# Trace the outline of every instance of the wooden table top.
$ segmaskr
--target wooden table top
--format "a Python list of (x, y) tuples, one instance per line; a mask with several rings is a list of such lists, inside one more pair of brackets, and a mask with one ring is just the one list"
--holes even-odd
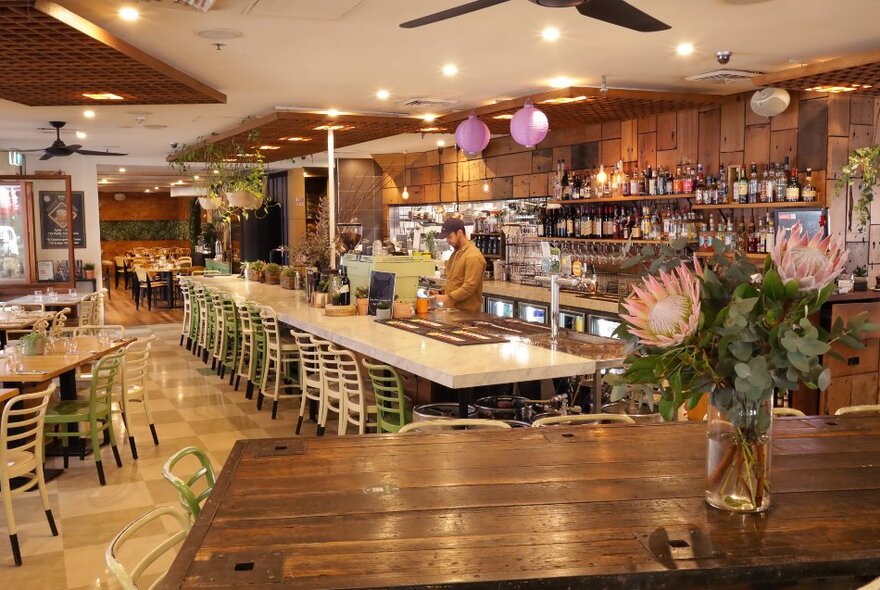
[(43, 318), (48, 318), (55, 314), (51, 312), (29, 311), (18, 313), (0, 312), (0, 330), (13, 330), (31, 327), (34, 323)]
[(134, 339), (130, 338), (117, 341), (111, 341), (108, 346), (101, 347), (97, 336), (77, 336), (77, 352), (69, 353), (63, 352), (63, 346), (59, 340), (57, 345), (59, 352), (51, 351), (43, 355), (23, 357), (23, 372), (15, 373), (10, 372), (5, 358), (0, 359), (0, 383), (38, 383), (52, 379), (59, 376), (80, 366), (92, 363), (111, 352), (129, 344)]
[[(14, 388), (0, 388), (0, 405), (15, 396), (19, 393), (18, 389)], [(0, 406), (0, 409), (2, 409), (2, 406)]]
[(774, 420), (771, 509), (761, 515), (738, 515), (711, 508), (704, 501), (706, 433), (703, 423), (575, 427), (375, 436), (238, 440), (198, 520), (160, 588), (340, 589), (345, 588), (715, 588), (755, 582), (776, 583), (835, 575), (880, 576), (880, 417), (818, 417)]
[(82, 297), (86, 294), (78, 294), (74, 296), (69, 295), (65, 292), (59, 292), (54, 300), (49, 300), (48, 296), (44, 294), (39, 300), (33, 295), (22, 296), (6, 302), (11, 305), (30, 305), (41, 304), (54, 307), (63, 306), (76, 306), (80, 304)]

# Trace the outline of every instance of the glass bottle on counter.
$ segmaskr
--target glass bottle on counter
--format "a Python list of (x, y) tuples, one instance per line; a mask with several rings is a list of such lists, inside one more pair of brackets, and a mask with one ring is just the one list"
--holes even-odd
[(341, 277), (341, 283), (339, 289), (339, 293), (340, 305), (344, 305), (346, 306), (350, 305), (351, 290), (350, 287), (350, 281), (347, 275), (347, 269), (344, 265), (340, 267)]
[(805, 183), (801, 191), (801, 197), (804, 202), (815, 202), (817, 199), (817, 192), (816, 188), (813, 184), (812, 177), (812, 169), (807, 167), (806, 174)]
[(800, 199), (800, 186), (798, 180), (797, 168), (794, 168), (791, 173), (791, 177), (785, 191), (785, 198), (786, 202), (798, 202)]

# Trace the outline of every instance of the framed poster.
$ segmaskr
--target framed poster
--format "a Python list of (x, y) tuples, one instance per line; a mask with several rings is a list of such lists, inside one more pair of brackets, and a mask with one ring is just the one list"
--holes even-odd
[(38, 263), (38, 281), (52, 281), (54, 278), (54, 264), (52, 260), (39, 260)]
[[(41, 228), (41, 244), (43, 249), (67, 249), (68, 245), (67, 210), (65, 191), (40, 191), (38, 197)], [(84, 192), (75, 190), (71, 195), (73, 231), (73, 244), (75, 248), (86, 248), (86, 241), (84, 219)]]

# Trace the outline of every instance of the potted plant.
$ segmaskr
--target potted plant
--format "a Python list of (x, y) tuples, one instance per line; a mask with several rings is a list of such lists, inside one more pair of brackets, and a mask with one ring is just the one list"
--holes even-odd
[(414, 311), (412, 303), (400, 300), (396, 294), (392, 306), (392, 314), (393, 318), (402, 319), (410, 318), (414, 315)]
[(295, 287), (295, 277), (297, 276), (297, 272), (294, 268), (290, 267), (284, 267), (280, 273), (279, 283), (282, 289), (293, 290)]
[(369, 301), (368, 296), (368, 289), (365, 287), (357, 287), (355, 291), (357, 314), (364, 316), (368, 314), (368, 305)]
[(226, 179), (225, 190), (226, 199), (230, 207), (235, 207), (247, 210), (256, 210), (262, 206), (264, 199), (264, 190), (265, 172), (261, 158), (256, 162), (244, 168), (238, 169)]
[(23, 356), (35, 356), (44, 354), (47, 340), (47, 336), (42, 332), (38, 331), (34, 331), (18, 339), (18, 348)]
[(391, 300), (381, 300), (377, 302), (376, 309), (376, 316), (377, 320), (384, 320), (391, 319), (392, 315), (392, 310), (391, 308), (392, 304)]
[(83, 264), (83, 270), (85, 279), (89, 280), (93, 280), (95, 277), (95, 263), (88, 262)]
[(263, 272), (266, 266), (264, 262), (258, 260), (248, 263), (247, 271), (246, 275), (248, 280), (259, 282), (263, 281)]
[(280, 274), (282, 269), (281, 265), (274, 263), (270, 263), (265, 265), (263, 272), (263, 280), (268, 284), (278, 284), (280, 279)]
[(853, 291), (867, 291), (868, 287), (868, 271), (866, 266), (857, 266), (853, 274)]
[(693, 270), (674, 255), (672, 247), (646, 248), (635, 258), (649, 263), (658, 276), (648, 275), (621, 304), (622, 324), (616, 333), (631, 341), (632, 348), (625, 360), (623, 374), (605, 376), (615, 390), (634, 385), (657, 387), (661, 395), (658, 405), (663, 419), (672, 420), (684, 404), (693, 409), (708, 392), (706, 501), (713, 507), (733, 512), (762, 512), (770, 503), (770, 461), (773, 397), (803, 388), (826, 390), (831, 380), (830, 369), (823, 367), (820, 355), (842, 356), (830, 347), (832, 343), (859, 348), (862, 331), (880, 328), (869, 324), (867, 312), (834, 323), (828, 331), (817, 328), (812, 321), (834, 289), (834, 281), (842, 271), (848, 255), (838, 238), (824, 239), (818, 234), (808, 241), (805, 230), (797, 223), (789, 235), (779, 232), (774, 250), (765, 257), (762, 279), (754, 279), (758, 269), (740, 252), (728, 253), (719, 239), (713, 245), (716, 253), (705, 267), (694, 257)]
[(329, 285), (329, 280), (324, 278), (318, 285), (316, 290), (311, 295), (310, 306), (317, 308), (322, 308), (326, 307), (327, 301), (327, 293)]
[(837, 194), (843, 189), (854, 185), (856, 180), (860, 177), (860, 198), (853, 200), (853, 217), (857, 220), (859, 227), (863, 227), (870, 222), (871, 206), (876, 188), (880, 187), (880, 144), (857, 149), (850, 153), (846, 164), (842, 165), (835, 187)]

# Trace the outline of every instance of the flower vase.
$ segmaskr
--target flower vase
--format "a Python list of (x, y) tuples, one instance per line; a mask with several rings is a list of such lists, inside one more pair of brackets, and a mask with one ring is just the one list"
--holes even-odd
[(711, 506), (726, 511), (749, 513), (766, 511), (770, 503), (770, 480), (772, 415), (772, 401), (769, 397), (756, 401), (750, 399), (744, 394), (728, 388), (710, 393), (707, 423), (707, 466), (706, 499)]

